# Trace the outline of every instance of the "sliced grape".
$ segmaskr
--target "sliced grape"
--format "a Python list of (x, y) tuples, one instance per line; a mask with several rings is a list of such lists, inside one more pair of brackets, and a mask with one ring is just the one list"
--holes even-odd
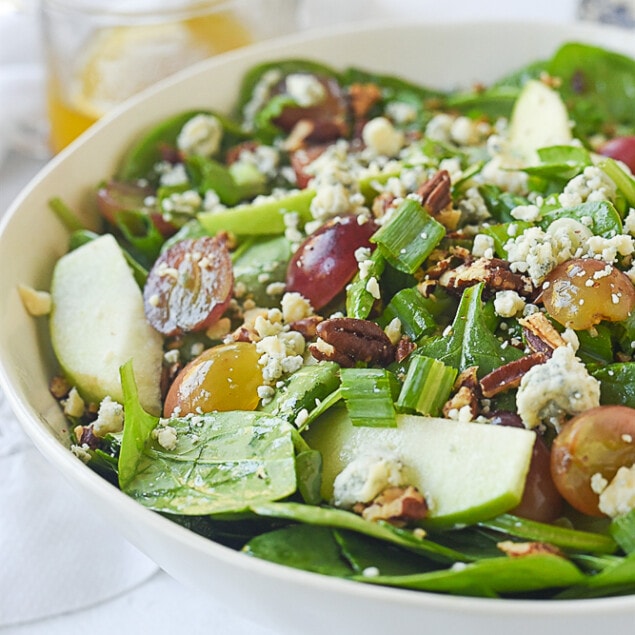
[(178, 242), (164, 252), (156, 261), (148, 276), (144, 291), (144, 306), (147, 319), (157, 331), (166, 336), (171, 336), (189, 332), (205, 330), (221, 317), (229, 302), (233, 287), (233, 275), (231, 258), (223, 238), (207, 236)]
[[(530, 466), (526, 479), (525, 487), (521, 501), (517, 507), (510, 512), (520, 517), (541, 522), (550, 522), (558, 518), (561, 512), (563, 500), (552, 479), (550, 469), (550, 451), (542, 437), (536, 434)], [(516, 413), (504, 411), (494, 413), (491, 419), (491, 424), (523, 428), (524, 424)]]
[(373, 221), (360, 222), (356, 216), (347, 215), (328, 222), (307, 238), (298, 249), (289, 264), (287, 272), (287, 290), (297, 292), (310, 301), (314, 309), (318, 310), (330, 302), (342, 291), (358, 270), (358, 264), (354, 252), (361, 247), (372, 248), (369, 239), (377, 227)]
[(577, 510), (592, 516), (603, 516), (598, 507), (599, 497), (592, 485), (592, 480), (595, 475), (609, 482), (621, 466), (631, 467), (635, 462), (635, 409), (617, 405), (596, 407), (576, 416), (565, 425), (554, 441), (551, 454), (551, 472), (555, 483), (562, 496)]
[(182, 369), (168, 391), (164, 404), (164, 416), (168, 417), (174, 413), (183, 416), (192, 413), (200, 414), (215, 411), (242, 410), (254, 410), (259, 403), (258, 388), (263, 382), (262, 369), (258, 362), (260, 356), (253, 343), (235, 342), (209, 348)]
[(545, 307), (550, 316), (564, 326), (579, 330), (584, 330), (592, 327), (603, 320), (619, 322), (627, 318), (635, 306), (635, 288), (629, 278), (622, 271), (603, 261), (590, 258), (569, 260), (557, 266), (548, 276), (543, 287), (542, 298)]
[(617, 160), (622, 162), (628, 166), (631, 172), (635, 173), (635, 135), (627, 136), (617, 137), (608, 141), (599, 149), (599, 153), (603, 155)]

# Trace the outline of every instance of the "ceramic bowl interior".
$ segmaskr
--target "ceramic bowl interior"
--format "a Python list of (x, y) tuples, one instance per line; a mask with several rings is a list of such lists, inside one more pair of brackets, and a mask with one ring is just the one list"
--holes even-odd
[(53, 264), (66, 250), (68, 234), (46, 205), (51, 196), (59, 196), (91, 225), (97, 216), (89, 195), (99, 181), (111, 175), (125, 147), (163, 117), (191, 108), (210, 108), (227, 111), (232, 107), (242, 73), (258, 62), (293, 57), (312, 58), (339, 67), (355, 65), (380, 72), (396, 74), (435, 87), (448, 88), (489, 81), (532, 60), (549, 56), (563, 41), (585, 41), (635, 55), (635, 36), (627, 30), (545, 24), (496, 23), (456, 24), (401, 23), (388, 25), (368, 24), (362, 29), (329, 31), (271, 41), (206, 61), (140, 95), (101, 121), (47, 165), (24, 190), (4, 216), (0, 234), (0, 381), (16, 414), (38, 448), (113, 526), (178, 580), (221, 598), (227, 605), (281, 633), (351, 632), (372, 635), (394, 631), (490, 634), (539, 632), (545, 635), (598, 628), (627, 632), (635, 627), (635, 597), (563, 602), (488, 600), (445, 596), (364, 585), (298, 571), (250, 558), (194, 534), (135, 503), (86, 467), (68, 451), (66, 423), (46, 386), (55, 369), (45, 319), (32, 319), (23, 309), (16, 288), (20, 282), (41, 289), (48, 289)]

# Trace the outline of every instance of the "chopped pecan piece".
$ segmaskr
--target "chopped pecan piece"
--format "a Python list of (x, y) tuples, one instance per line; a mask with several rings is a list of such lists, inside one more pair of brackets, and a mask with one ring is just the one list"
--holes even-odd
[(316, 337), (318, 324), (322, 322), (324, 318), (318, 315), (312, 315), (293, 322), (288, 325), (290, 329), (298, 332), (307, 340), (312, 339)]
[(548, 356), (541, 352), (535, 352), (508, 363), (492, 371), (481, 379), (480, 386), (484, 397), (489, 398), (494, 396), (499, 393), (509, 389), (518, 387), (523, 377), (533, 366), (544, 363), (548, 360)]
[(407, 336), (402, 336), (397, 344), (395, 355), (395, 361), (400, 362), (407, 358), (415, 349), (416, 351), (417, 345)]
[(374, 198), (372, 205), (372, 213), (375, 218), (383, 218), (391, 207), (397, 198), (395, 195), (388, 191), (383, 191)]
[(468, 287), (483, 282), (489, 291), (513, 290), (524, 296), (530, 295), (534, 289), (530, 279), (511, 271), (507, 262), (501, 259), (481, 257), (474, 261), (463, 264), (441, 275), (439, 282), (444, 288), (461, 292)]
[(99, 438), (94, 433), (92, 424), (88, 425), (79, 425), (74, 428), (74, 433), (79, 445), (83, 446), (85, 445), (94, 450), (99, 446)]
[(539, 311), (518, 320), (519, 324), (523, 327), (523, 332), (528, 345), (533, 350), (537, 352), (542, 352), (550, 356), (554, 349), (566, 345), (566, 341), (562, 337), (549, 320), (543, 313)]
[(455, 381), (453, 389), (455, 393), (444, 405), (442, 411), (446, 418), (452, 410), (459, 410), (468, 405), (473, 419), (479, 414), (479, 401), (482, 395), (480, 385), (477, 376), (477, 367), (475, 366), (466, 369), (460, 373)]
[(381, 90), (375, 83), (353, 83), (349, 88), (349, 96), (351, 108), (353, 115), (357, 118), (362, 118), (366, 116), (375, 103), (380, 100), (382, 96)]
[(64, 377), (60, 376), (54, 376), (49, 383), (49, 390), (56, 400), (60, 400), (66, 397), (71, 389), (71, 385), (69, 383)]
[(497, 548), (507, 555), (513, 558), (522, 557), (533, 555), (542, 554), (552, 555), (564, 557), (563, 552), (557, 547), (549, 543), (541, 542), (525, 542), (504, 541), (497, 543)]
[(382, 329), (372, 321), (352, 318), (330, 318), (318, 324), (317, 329), (318, 341), (308, 347), (315, 359), (334, 361), (344, 367), (353, 367), (357, 361), (361, 362), (386, 366), (394, 360), (395, 354), (395, 348), (388, 337)]
[(389, 487), (376, 497), (368, 506), (356, 505), (354, 511), (361, 514), (364, 519), (370, 521), (385, 520), (397, 526), (401, 526), (414, 523), (425, 518), (428, 512), (428, 505), (422, 494), (412, 486), (405, 487)]
[(421, 203), (431, 215), (436, 217), (439, 213), (451, 204), (451, 181), (450, 176), (447, 170), (439, 170), (434, 176), (420, 186), (416, 193), (421, 197)]

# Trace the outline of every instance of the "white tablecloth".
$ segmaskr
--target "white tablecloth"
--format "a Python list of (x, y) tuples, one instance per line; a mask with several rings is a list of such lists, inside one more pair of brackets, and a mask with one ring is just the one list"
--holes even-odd
[[(0, 635), (48, 635), (84, 633), (110, 635), (114, 633), (222, 633), (226, 635), (275, 635), (270, 631), (229, 612), (213, 599), (174, 581), (119, 537), (107, 535), (103, 520), (81, 505), (74, 492), (43, 460), (20, 430), (0, 396), (0, 578)], [(11, 200), (44, 163), (44, 159), (25, 156), (15, 149), (18, 123), (36, 134), (43, 117), (40, 52), (33, 16), (19, 16), (13, 9), (24, 3), (0, 0), (0, 215), (6, 210)], [(576, 2), (572, 0), (535, 0), (525, 3), (502, 2), (497, 0), (309, 0), (310, 5), (304, 11), (305, 25), (309, 27), (340, 21), (387, 16), (427, 16), (430, 20), (516, 18), (562, 22), (574, 19)], [(68, 549), (53, 562), (50, 545), (58, 543), (79, 526), (102, 537), (102, 559), (116, 552), (117, 572), (93, 565), (94, 552)], [(24, 571), (15, 571), (18, 554), (24, 561)], [(26, 540), (43, 540), (36, 548), (28, 549)], [(7, 552), (14, 569), (4, 567)], [(63, 581), (76, 587), (60, 589)], [(96, 593), (85, 585), (88, 578)]]

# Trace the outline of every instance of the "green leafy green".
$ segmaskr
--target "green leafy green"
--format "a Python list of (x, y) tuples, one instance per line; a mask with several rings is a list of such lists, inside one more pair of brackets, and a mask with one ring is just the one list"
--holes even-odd
[(454, 320), (447, 334), (437, 337), (424, 338), (421, 342), (418, 350), (420, 354), (440, 360), (445, 364), (462, 371), (471, 366), (477, 366), (479, 376), (483, 376), (503, 364), (522, 357), (523, 352), (512, 347), (505, 347), (487, 327), (483, 314), (483, 305), (481, 299), (483, 285), (481, 283), (465, 290)]
[[(122, 368), (126, 421), (119, 462), (119, 478), (121, 489), (150, 509), (176, 514), (197, 515), (246, 510), (251, 503), (280, 499), (290, 495), (296, 490), (295, 460), (291, 426), (283, 420), (265, 413), (251, 412), (217, 412), (194, 417), (160, 420), (145, 413), (138, 403), (131, 366)], [(165, 437), (170, 443), (160, 444)]]

